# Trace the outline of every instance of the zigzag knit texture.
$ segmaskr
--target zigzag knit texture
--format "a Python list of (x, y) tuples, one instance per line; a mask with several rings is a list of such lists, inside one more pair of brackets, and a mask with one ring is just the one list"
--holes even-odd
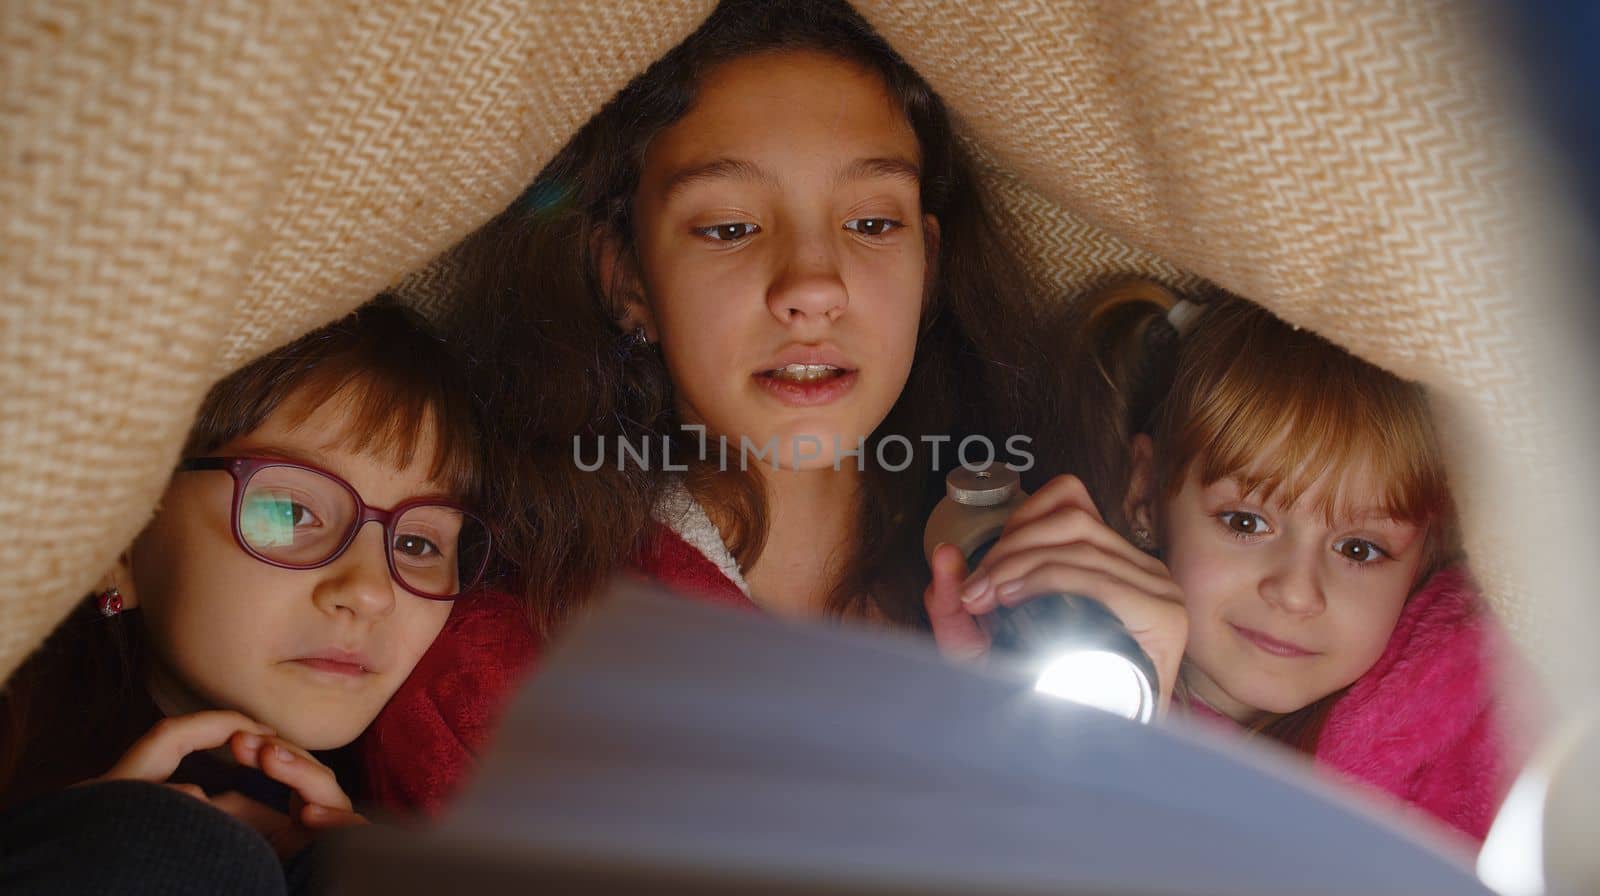
[[(583, 0), (551, 5), (512, 0), (398, 0), (376, 3), (131, 0), (108, 8), (91, 0), (17, 0), (0, 19), (0, 514), (0, 677), (17, 665), (148, 520), (202, 393), (221, 374), (398, 282), (448, 284), (427, 265), (505, 206), (605, 99), (703, 20), (713, 0)], [(1064, 302), (1111, 275), (1143, 271), (1178, 287), (1207, 279), (1256, 299), (1376, 362), (1436, 387), (1449, 420), (1476, 571), (1494, 605), (1569, 676), (1600, 682), (1600, 661), (1556, 644), (1564, 629), (1597, 626), (1575, 583), (1597, 580), (1582, 533), (1600, 530), (1588, 505), (1568, 499), (1594, 483), (1583, 456), (1591, 378), (1561, 283), (1521, 275), (1551, 271), (1535, 221), (1560, 217), (1555, 193), (1539, 189), (1494, 88), (1493, 54), (1461, 3), (1342, 4), (1333, 0), (1225, 0), (1179, 5), (1031, 0), (858, 0), (858, 8), (947, 99), (1047, 302)]]

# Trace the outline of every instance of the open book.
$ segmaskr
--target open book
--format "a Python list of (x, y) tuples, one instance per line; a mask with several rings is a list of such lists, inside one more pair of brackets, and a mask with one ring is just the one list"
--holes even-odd
[(957, 668), (911, 635), (839, 626), (803, 626), (687, 601), (627, 583), (573, 629), (512, 705), (494, 747), (456, 808), (432, 831), (367, 828), (350, 837), (338, 858), (341, 892), (387, 896), (410, 893), (625, 893), (1340, 894), (1487, 894), (1463, 857), (1425, 831), (1406, 829), (1314, 779), (1291, 760), (1219, 735), (1174, 724), (1149, 727), (1038, 694), (1005, 674)]

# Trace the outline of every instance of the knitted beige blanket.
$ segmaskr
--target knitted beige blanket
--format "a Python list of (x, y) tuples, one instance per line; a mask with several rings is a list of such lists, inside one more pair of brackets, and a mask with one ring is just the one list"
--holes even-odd
[[(607, 96), (700, 23), (712, 0), (390, 0), (344, 3), (238, 0), (8, 0), (0, 25), (0, 675), (8, 675), (148, 520), (201, 394), (220, 375), (416, 272), (505, 206)], [(1593, 475), (1582, 468), (1593, 366), (1579, 345), (1558, 262), (1534, 254), (1571, 234), (1498, 109), (1495, 54), (1457, 4), (1260, 0), (1135, 5), (1114, 0), (859, 0), (858, 7), (947, 98), (1047, 292), (1063, 301), (1109, 274), (1141, 270), (1179, 286), (1203, 277), (1259, 300), (1376, 362), (1437, 387), (1452, 433), (1476, 571), (1524, 643), (1539, 647), (1552, 681), (1600, 683), (1600, 666), (1574, 633), (1600, 630), (1582, 585), (1597, 581)]]

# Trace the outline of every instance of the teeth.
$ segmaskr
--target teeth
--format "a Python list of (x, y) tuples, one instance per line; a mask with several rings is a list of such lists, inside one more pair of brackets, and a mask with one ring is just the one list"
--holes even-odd
[(783, 367), (770, 371), (769, 375), (779, 378), (800, 382), (810, 382), (838, 375), (842, 370), (831, 365), (819, 364), (790, 364)]

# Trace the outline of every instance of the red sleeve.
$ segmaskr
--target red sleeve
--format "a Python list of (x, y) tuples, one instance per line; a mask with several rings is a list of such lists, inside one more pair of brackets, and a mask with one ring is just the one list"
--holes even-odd
[(380, 806), (393, 812), (437, 814), (459, 789), (489, 738), (509, 698), (531, 670), (538, 653), (538, 642), (520, 606), (509, 594), (489, 591), (457, 604), (442, 632), (366, 733), (360, 746), (368, 795)]

